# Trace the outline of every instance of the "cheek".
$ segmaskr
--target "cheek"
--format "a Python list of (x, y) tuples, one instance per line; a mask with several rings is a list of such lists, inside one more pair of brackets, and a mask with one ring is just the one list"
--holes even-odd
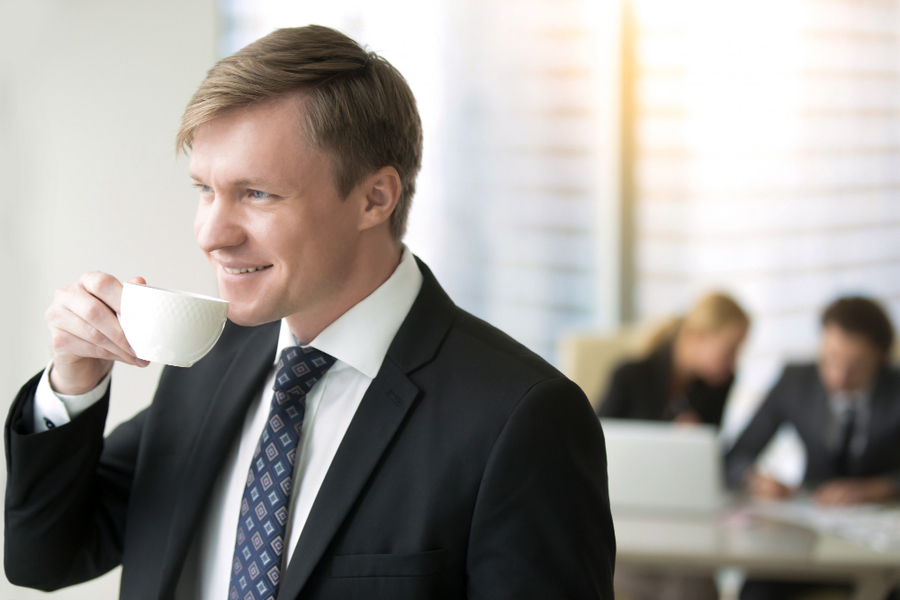
[(820, 369), (821, 377), (828, 387), (833, 388), (838, 387), (841, 383), (843, 376), (841, 369), (832, 363), (829, 362), (822, 365)]
[(256, 245), (263, 248), (280, 261), (285, 268), (292, 271), (302, 270), (306, 277), (345, 262), (348, 251), (352, 253), (354, 229), (347, 205), (339, 199), (310, 203), (302, 210), (277, 211), (255, 218), (249, 227)]
[(870, 369), (868, 364), (864, 366), (856, 366), (849, 371), (848, 375), (849, 385), (854, 388), (861, 387), (866, 384), (871, 377), (874, 376), (874, 371)]
[(732, 366), (727, 353), (716, 347), (708, 349), (706, 357), (706, 365), (709, 375), (720, 378), (729, 376)]
[(193, 225), (193, 230), (195, 238), (199, 239), (202, 228), (205, 221), (206, 216), (206, 212), (202, 204), (199, 204), (195, 214)]
[(710, 344), (705, 346), (702, 355), (703, 359), (703, 363), (707, 370), (708, 371), (716, 370), (715, 369), (718, 363), (718, 356), (714, 346)]
[(257, 223), (253, 234), (255, 245), (280, 263), (280, 267), (292, 275), (302, 272), (305, 280), (331, 258), (329, 250), (324, 244), (322, 240), (327, 230), (317, 222), (310, 219), (298, 218), (293, 215), (279, 215), (272, 218), (268, 218)]

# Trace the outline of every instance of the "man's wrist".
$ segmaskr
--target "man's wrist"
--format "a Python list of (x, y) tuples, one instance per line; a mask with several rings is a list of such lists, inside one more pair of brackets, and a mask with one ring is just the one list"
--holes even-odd
[(89, 378), (86, 383), (83, 384), (60, 381), (58, 374), (54, 379), (54, 374), (56, 370), (56, 365), (51, 363), (48, 374), (48, 381), (53, 392), (59, 395), (70, 396), (80, 396), (90, 392), (99, 386), (111, 371), (113, 365), (111, 363), (109, 368), (97, 376)]
[(76, 395), (66, 395), (52, 388), (49, 375), (55, 369), (52, 360), (47, 366), (35, 393), (35, 431), (39, 432), (53, 427), (57, 427), (67, 423), (99, 401), (108, 393), (111, 380), (111, 371), (106, 373), (98, 383), (85, 393)]

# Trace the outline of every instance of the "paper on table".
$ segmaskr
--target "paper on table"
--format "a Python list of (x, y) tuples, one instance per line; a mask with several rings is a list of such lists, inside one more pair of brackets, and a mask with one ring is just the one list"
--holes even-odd
[(836, 535), (858, 544), (880, 551), (891, 551), (900, 550), (900, 506), (865, 505), (851, 508), (839, 507), (823, 507), (808, 499), (786, 502), (758, 502), (749, 508), (749, 512), (758, 516), (782, 522), (806, 527), (818, 533)]

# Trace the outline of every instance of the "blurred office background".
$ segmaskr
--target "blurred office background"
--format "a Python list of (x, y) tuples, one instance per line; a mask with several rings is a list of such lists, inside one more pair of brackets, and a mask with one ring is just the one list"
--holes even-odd
[[(0, 296), (0, 391), (7, 407), (19, 386), (49, 360), (49, 337), (42, 317), (56, 290), (88, 270), (105, 270), (124, 280), (137, 274), (160, 286), (215, 294), (215, 280), (194, 242), (191, 223), (196, 200), (172, 141), (182, 109), (212, 62), (278, 27), (318, 23), (338, 28), (387, 58), (407, 77), (419, 103), (425, 131), (425, 158), (406, 243), (431, 266), (456, 303), (493, 323), (555, 363), (564, 362), (558, 346), (565, 335), (607, 333), (685, 310), (702, 292), (721, 288), (746, 305), (754, 320), (725, 423), (726, 436), (740, 430), (786, 359), (814, 356), (820, 308), (840, 293), (863, 293), (883, 300), (896, 321), (900, 314), (900, 5), (897, 0), (681, 0), (331, 0), (161, 0), (147, 4), (107, 0), (0, 2), (0, 252), (5, 269)], [(142, 370), (118, 366), (110, 425), (120, 422), (150, 402), (159, 367)], [(118, 579), (115, 571), (101, 581), (55, 594), (59, 598), (113, 597)], [(802, 459), (786, 430), (775, 451), (794, 460), (784, 477), (802, 474)], [(0, 596), (19, 599), (41, 595), (1, 582)]]

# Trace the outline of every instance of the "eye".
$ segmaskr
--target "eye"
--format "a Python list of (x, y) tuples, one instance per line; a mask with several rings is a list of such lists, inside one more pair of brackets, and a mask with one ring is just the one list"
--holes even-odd
[(256, 190), (250, 190), (250, 193), (253, 198), (258, 199), (262, 199), (270, 196), (270, 194), (268, 193)]
[(208, 185), (202, 184), (196, 183), (198, 184), (194, 184), (194, 186), (199, 192), (204, 194), (212, 192), (212, 188)]

